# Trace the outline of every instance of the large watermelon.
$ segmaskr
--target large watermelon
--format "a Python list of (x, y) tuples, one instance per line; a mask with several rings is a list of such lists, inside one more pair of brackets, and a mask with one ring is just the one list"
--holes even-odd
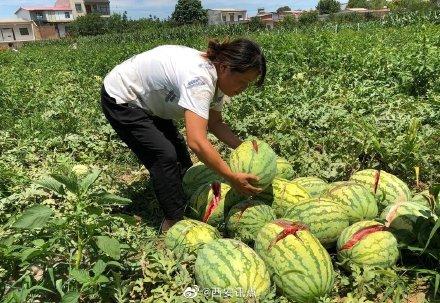
[(202, 162), (198, 162), (188, 169), (185, 174), (182, 181), (182, 185), (184, 190), (184, 192), (187, 197), (191, 197), (198, 188), (203, 185), (209, 183), (216, 181), (222, 181), (222, 178), (204, 164)]
[(256, 198), (266, 203), (271, 205), (274, 210), (275, 214), (279, 217), (281, 217), (287, 209), (300, 202), (307, 200), (311, 198), (307, 191), (299, 185), (290, 181), (283, 179), (279, 178), (275, 178), (270, 186), (264, 191), (260, 194), (256, 196)]
[(232, 194), (233, 192), (228, 184), (215, 181), (211, 184), (202, 185), (192, 196), (189, 203), (189, 216), (193, 218), (217, 227), (222, 227), (225, 221), (228, 211), (237, 202)]
[(381, 214), (381, 218), (386, 221), (385, 225), (390, 227), (392, 230), (396, 231), (395, 235), (400, 241), (411, 242), (412, 240), (416, 240), (416, 235), (412, 234), (414, 226), (417, 221), (428, 220), (432, 218), (433, 220), (437, 220), (437, 216), (427, 207), (413, 202), (404, 202), (402, 203), (397, 203), (389, 206), (385, 208)]
[(244, 142), (231, 153), (230, 160), (230, 167), (232, 171), (236, 173), (241, 172), (256, 175), (260, 180), (253, 185), (263, 189), (267, 188), (271, 183), (277, 172), (276, 158), (277, 158), (276, 154), (268, 144), (260, 140), (249, 140)]
[(303, 187), (310, 195), (313, 199), (318, 197), (328, 188), (329, 184), (325, 181), (317, 177), (300, 177), (292, 180), (292, 182), (296, 183)]
[(255, 249), (265, 262), (277, 287), (290, 299), (296, 302), (311, 302), (331, 291), (334, 280), (334, 272), (332, 263), (329, 254), (316, 238), (310, 232), (305, 225), (286, 219), (279, 219), (268, 223), (262, 228), (258, 234), (255, 243)]
[(221, 236), (217, 229), (205, 223), (198, 221), (190, 219), (186, 219), (178, 222), (171, 227), (167, 232), (165, 238), (165, 244), (167, 248), (171, 250), (178, 255), (184, 253), (182, 252), (192, 253), (196, 252), (200, 247), (209, 242), (213, 240), (221, 238)]
[(272, 221), (277, 218), (271, 207), (263, 202), (254, 200), (248, 200), (235, 205), (231, 209), (226, 220), (226, 228), (230, 236), (249, 244), (253, 243), (259, 230), (268, 222)]
[(288, 210), (283, 217), (304, 223), (309, 227), (312, 233), (321, 243), (325, 247), (329, 247), (336, 243), (339, 236), (344, 229), (349, 226), (349, 219), (346, 211), (330, 199), (322, 198), (316, 198), (299, 203)]
[(374, 196), (369, 189), (367, 189), (364, 185), (354, 182), (342, 182), (328, 189), (323, 196), (331, 199), (346, 209), (351, 224), (352, 223), (368, 219), (374, 219), (378, 214), (378, 206)]
[(408, 201), (411, 197), (411, 193), (406, 183), (401, 180), (395, 176), (382, 170), (366, 169), (355, 173), (351, 176), (350, 181), (352, 181), (363, 184), (371, 191), (376, 195), (379, 201), (379, 205), (382, 209), (387, 206), (391, 204)]
[(346, 266), (352, 263), (362, 267), (363, 266), (376, 266), (385, 268), (395, 265), (399, 255), (397, 241), (391, 232), (387, 231), (386, 226), (374, 221), (360, 221), (346, 228), (341, 234), (337, 242), (338, 258), (341, 262), (346, 262)]
[(276, 161), (277, 171), (276, 177), (285, 179), (290, 180), (292, 180), (294, 176), (294, 171), (292, 166), (285, 158), (279, 157), (278, 157)]
[[(208, 290), (218, 289), (224, 293), (232, 296), (224, 302), (236, 302), (245, 299), (253, 300), (258, 302), (258, 298), (267, 294), (270, 289), (270, 277), (266, 266), (262, 259), (250, 248), (240, 241), (233, 239), (217, 239), (205, 245), (199, 250), (195, 264), (195, 274), (197, 285)], [(220, 298), (210, 298), (220, 300)], [(254, 296), (256, 298), (249, 298)]]

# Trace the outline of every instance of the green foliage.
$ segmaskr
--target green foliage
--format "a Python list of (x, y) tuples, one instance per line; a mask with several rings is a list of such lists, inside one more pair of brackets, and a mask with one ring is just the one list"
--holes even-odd
[(347, 6), (349, 8), (370, 8), (370, 1), (366, 0), (349, 0)]
[(69, 29), (71, 34), (74, 35), (91, 36), (104, 34), (107, 30), (106, 25), (107, 21), (98, 14), (92, 13), (82, 16), (78, 17), (75, 21), (70, 24)]
[(276, 11), (278, 13), (280, 13), (284, 11), (291, 11), (291, 8), (288, 6), (281, 6), (283, 7), (279, 7)]
[(251, 17), (249, 22), (248, 25), (249, 30), (253, 31), (261, 29), (264, 29), (265, 27), (264, 23), (263, 23), (259, 17)]
[(172, 13), (171, 20), (178, 25), (189, 24), (207, 24), (207, 12), (203, 8), (200, 0), (178, 0), (177, 4), (176, 4), (174, 12)]
[(298, 26), (298, 22), (293, 16), (289, 15), (286, 15), (281, 22), (279, 22), (278, 26), (285, 29), (292, 29)]
[(301, 14), (298, 21), (299, 21), (300, 25), (310, 25), (315, 23), (318, 22), (319, 11), (310, 11), (309, 12), (305, 12)]
[(341, 5), (338, 1), (334, 0), (320, 0), (317, 5), (316, 8), (319, 12), (319, 14), (331, 14), (339, 12), (341, 9)]

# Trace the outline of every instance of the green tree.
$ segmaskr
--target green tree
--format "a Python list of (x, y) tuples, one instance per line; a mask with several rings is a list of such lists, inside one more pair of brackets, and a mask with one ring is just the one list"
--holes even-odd
[(370, 4), (368, 0), (349, 0), (347, 6), (349, 8), (370, 8)]
[(207, 12), (203, 8), (200, 0), (178, 0), (177, 4), (176, 4), (174, 12), (172, 14), (171, 19), (174, 23), (179, 25), (188, 24), (207, 24)]
[(319, 12), (321, 14), (330, 14), (339, 12), (340, 11), (341, 3), (335, 0), (320, 0), (316, 8)]
[(279, 24), (280, 27), (288, 29), (292, 29), (292, 28), (296, 27), (298, 22), (296, 20), (292, 15), (288, 15), (283, 18), (283, 19)]
[(75, 21), (71, 23), (69, 29), (71, 34), (74, 35), (87, 36), (91, 36), (103, 34), (107, 31), (107, 20), (98, 14), (92, 13), (82, 16), (78, 17)]
[(265, 27), (264, 23), (263, 23), (259, 17), (252, 17), (251, 16), (250, 21), (248, 24), (249, 29), (252, 30), (264, 29)]
[(387, 6), (387, 1), (385, 0), (371, 0), (370, 3), (370, 8), (373, 9), (381, 9), (385, 6)]
[(315, 23), (319, 20), (318, 18), (319, 12), (315, 10), (316, 11), (311, 11), (305, 12), (300, 15), (299, 20), (298, 20), (301, 25), (307, 25)]
[(291, 8), (288, 6), (281, 6), (283, 7), (279, 7), (276, 11), (278, 13), (285, 11), (291, 11)]

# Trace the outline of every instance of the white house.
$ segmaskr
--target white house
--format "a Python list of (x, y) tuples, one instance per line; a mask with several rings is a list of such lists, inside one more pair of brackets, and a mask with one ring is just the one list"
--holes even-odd
[[(35, 22), (39, 27), (46, 26), (44, 27), (52, 26), (55, 30), (58, 37), (66, 37), (68, 24), (76, 19), (77, 17), (85, 15), (89, 13), (96, 13), (105, 16), (110, 16), (110, 2), (107, 0), (57, 0), (54, 6), (50, 6), (20, 7), (15, 13), (19, 18)], [(42, 38), (45, 38), (43, 33)]]
[(36, 40), (36, 24), (32, 21), (21, 19), (15, 18), (10, 19), (0, 19), (0, 45), (6, 45), (10, 43), (14, 44), (28, 41), (32, 41)]
[(208, 25), (229, 24), (233, 24), (245, 22), (248, 20), (247, 15), (247, 10), (237, 9), (229, 9), (225, 8), (227, 9), (209, 9), (207, 10), (208, 18)]

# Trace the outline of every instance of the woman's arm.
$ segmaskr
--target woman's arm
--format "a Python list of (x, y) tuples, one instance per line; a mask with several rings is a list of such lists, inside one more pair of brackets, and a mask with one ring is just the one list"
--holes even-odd
[(258, 180), (258, 177), (250, 174), (242, 173), (233, 173), (229, 167), (218, 152), (209, 141), (207, 138), (208, 121), (187, 109), (185, 112), (185, 121), (187, 136), (187, 141), (188, 145), (191, 149), (203, 163), (216, 172), (222, 177), (229, 181), (236, 190), (245, 195), (252, 195), (260, 193), (262, 189), (251, 186), (250, 182)]
[(233, 149), (237, 148), (242, 142), (232, 131), (228, 125), (224, 122), (220, 111), (210, 110), (208, 124), (208, 130), (213, 134), (221, 141)]

